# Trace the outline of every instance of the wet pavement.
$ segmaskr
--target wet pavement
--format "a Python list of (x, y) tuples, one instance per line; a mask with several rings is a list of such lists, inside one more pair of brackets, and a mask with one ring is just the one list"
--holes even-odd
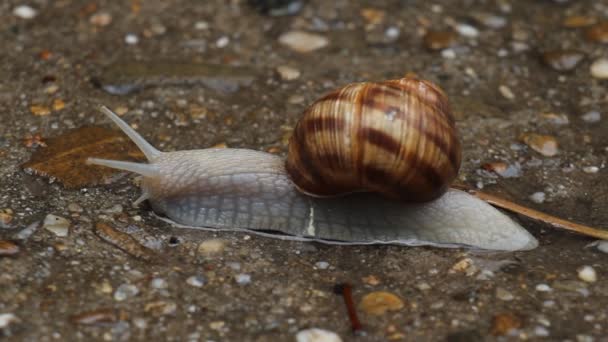
[[(360, 1), (139, 1), (117, 2), (60, 0), (49, 2), (4, 1), (0, 6), (0, 118), (0, 336), (9, 341), (97, 340), (288, 341), (309, 336), (314, 341), (330, 341), (338, 335), (345, 341), (420, 341), (542, 340), (603, 341), (608, 333), (608, 246), (590, 238), (562, 231), (513, 215), (540, 241), (540, 247), (528, 252), (494, 253), (421, 247), (379, 246), (336, 246), (280, 240), (241, 233), (203, 231), (174, 228), (154, 215), (148, 206), (132, 207), (139, 194), (136, 177), (120, 174), (97, 186), (67, 187), (56, 179), (25, 173), (22, 166), (51, 139), (74, 129), (96, 125), (113, 128), (96, 109), (102, 103), (114, 109), (159, 149), (168, 151), (219, 146), (257, 149), (284, 156), (291, 131), (303, 109), (326, 92), (347, 83), (397, 78), (411, 72), (440, 84), (450, 97), (463, 143), (463, 162), (459, 182), (557, 216), (607, 229), (608, 89), (608, 3), (600, 1)], [(354, 336), (343, 298), (334, 291), (336, 284), (348, 283), (364, 330)], [(310, 328), (326, 329), (326, 333), (311, 334)]]

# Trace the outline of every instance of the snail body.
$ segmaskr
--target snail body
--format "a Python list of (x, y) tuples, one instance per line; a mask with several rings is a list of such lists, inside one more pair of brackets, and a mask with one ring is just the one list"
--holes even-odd
[[(431, 245), (445, 247), (463, 246), (495, 250), (517, 250), (534, 248), (538, 243), (528, 232), (508, 217), (484, 202), (459, 190), (448, 189), (449, 182), (455, 177), (460, 160), (460, 151), (449, 153), (451, 147), (459, 148), (459, 143), (446, 132), (431, 128), (430, 132), (448, 142), (441, 148), (431, 140), (416, 149), (431, 151), (431, 157), (423, 160), (430, 165), (445, 165), (447, 171), (438, 174), (446, 179), (445, 184), (438, 182), (428, 182), (418, 189), (415, 185), (395, 186), (401, 178), (391, 179), (388, 187), (377, 186), (377, 180), (370, 181), (369, 174), (348, 171), (366, 158), (360, 159), (352, 158), (353, 163), (343, 163), (341, 168), (354, 175), (350, 184), (343, 182), (334, 187), (307, 187), (313, 176), (327, 183), (336, 169), (325, 174), (304, 169), (296, 179), (292, 178), (293, 168), (302, 162), (306, 165), (324, 166), (329, 154), (321, 148), (309, 146), (308, 152), (319, 151), (315, 157), (292, 156), (291, 150), (299, 151), (290, 143), (290, 155), (286, 161), (279, 157), (268, 153), (245, 149), (208, 149), (168, 152), (159, 152), (109, 109), (102, 107), (102, 111), (131, 138), (147, 157), (149, 164), (89, 158), (88, 163), (134, 172), (142, 175), (142, 194), (135, 204), (148, 200), (154, 211), (165, 216), (176, 224), (193, 228), (207, 228), (261, 232), (280, 232), (283, 238), (304, 239), (330, 243), (360, 244), (383, 243), (411, 245)], [(301, 128), (315, 127), (305, 122), (306, 116), (296, 128), (294, 135), (295, 140), (302, 139)], [(421, 189), (432, 190), (421, 200), (413, 197)], [(413, 170), (405, 180), (419, 178)], [(451, 120), (446, 119), (445, 127), (449, 127)], [(414, 160), (405, 152), (405, 159)], [(330, 123), (313, 119), (312, 122)], [(348, 140), (359, 135), (355, 132)], [(427, 127), (419, 123), (417, 127)], [(317, 160), (306, 159), (321, 157)]]

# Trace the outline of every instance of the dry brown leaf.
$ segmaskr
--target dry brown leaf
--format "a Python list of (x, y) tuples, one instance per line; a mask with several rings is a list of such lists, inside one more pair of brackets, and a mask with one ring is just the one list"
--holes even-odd
[(154, 251), (141, 244), (137, 239), (126, 233), (122, 232), (107, 224), (99, 222), (95, 226), (95, 234), (107, 242), (115, 246), (133, 257), (144, 260), (153, 260), (156, 256)]
[(110, 183), (120, 171), (98, 166), (86, 165), (85, 162), (88, 157), (93, 157), (120, 160), (129, 160), (133, 161), (145, 159), (141, 152), (123, 133), (97, 126), (91, 126), (77, 129), (53, 138), (49, 138), (45, 142), (48, 147), (40, 149), (33, 153), (31, 159), (22, 166), (25, 171), (34, 174), (55, 179), (67, 188), (75, 188)]

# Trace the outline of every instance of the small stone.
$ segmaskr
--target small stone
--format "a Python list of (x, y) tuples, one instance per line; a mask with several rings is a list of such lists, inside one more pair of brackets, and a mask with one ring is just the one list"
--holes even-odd
[(159, 300), (160, 301), (148, 302), (144, 307), (144, 312), (149, 313), (155, 316), (159, 316), (172, 315), (177, 311), (177, 304), (171, 301)]
[(501, 300), (506, 301), (511, 301), (515, 298), (513, 294), (505, 289), (501, 287), (497, 287), (496, 290), (496, 297)]
[(279, 42), (294, 51), (301, 53), (306, 53), (314, 51), (323, 48), (329, 44), (329, 40), (323, 36), (318, 34), (309, 33), (304, 31), (290, 31), (283, 34), (279, 37)]
[(0, 228), (10, 228), (10, 223), (12, 222), (13, 218), (13, 211), (10, 209), (2, 209), (4, 210), (0, 210)]
[(495, 336), (502, 336), (507, 335), (511, 330), (518, 329), (522, 326), (522, 322), (520, 318), (514, 314), (510, 313), (503, 313), (497, 315), (493, 317), (493, 321), (491, 330), (491, 334)]
[(575, 16), (570, 16), (564, 19), (562, 23), (563, 26), (567, 28), (577, 28), (586, 27), (592, 25), (596, 23), (596, 19), (592, 17), (583, 16), (579, 15), (573, 15)]
[(597, 274), (594, 268), (586, 265), (578, 269), (578, 278), (582, 280), (589, 283), (592, 283), (597, 281)]
[(583, 114), (581, 117), (582, 120), (588, 123), (595, 123), (600, 121), (601, 119), (601, 114), (597, 111), (590, 111), (590, 112)]
[(90, 23), (96, 26), (102, 27), (106, 26), (110, 24), (112, 20), (112, 15), (106, 12), (99, 12), (92, 15), (89, 20)]
[(206, 281), (205, 277), (201, 275), (195, 275), (187, 278), (186, 283), (191, 286), (201, 288), (199, 287), (203, 287), (205, 285)]
[(427, 49), (436, 51), (437, 50), (442, 50), (446, 48), (450, 47), (454, 45), (456, 41), (456, 34), (451, 31), (437, 31), (429, 30), (425, 35), (423, 39), (424, 44)]
[(218, 331), (224, 328), (226, 324), (224, 321), (214, 321), (209, 324), (210, 329)]
[(452, 266), (450, 270), (452, 273), (455, 272), (464, 272), (468, 269), (473, 265), (473, 263), (472, 259), (468, 258), (463, 258)]
[(69, 203), (67, 207), (68, 211), (75, 213), (79, 213), (83, 212), (84, 209), (78, 204), (76, 203)]
[(221, 37), (217, 39), (215, 44), (217, 48), (223, 48), (227, 46), (230, 42), (230, 40), (228, 36), (221, 36)]
[(504, 17), (488, 13), (476, 13), (472, 15), (472, 19), (478, 23), (488, 28), (495, 29), (500, 29), (506, 26), (507, 22), (506, 18)]
[(129, 33), (131, 34), (127, 34), (124, 39), (126, 44), (131, 45), (133, 45), (138, 44), (139, 40), (139, 37), (135, 34)]
[(139, 294), (139, 290), (135, 285), (131, 284), (121, 284), (116, 290), (113, 297), (117, 301), (123, 301), (127, 299), (135, 296)]
[(552, 289), (549, 285), (545, 284), (539, 284), (534, 288), (539, 292), (551, 292), (552, 290)]
[(215, 254), (219, 254), (223, 252), (225, 248), (226, 243), (224, 240), (218, 239), (209, 239), (211, 240), (206, 240), (200, 243), (197, 250), (199, 254), (206, 255), (204, 256), (209, 256)]
[(478, 29), (473, 26), (468, 24), (460, 23), (461, 24), (457, 24), (454, 28), (460, 35), (469, 38), (475, 38), (479, 36), (479, 32)]
[(299, 342), (342, 342), (340, 336), (333, 332), (328, 330), (317, 328), (312, 328), (308, 329), (299, 331), (296, 335), (296, 341)]
[(547, 51), (542, 54), (542, 59), (545, 65), (546, 65), (557, 71), (569, 71), (574, 69), (585, 57), (584, 53), (576, 50), (555, 50), (551, 51)]
[(441, 53), (442, 58), (449, 59), (454, 59), (457, 57), (455, 52), (453, 49), (449, 48), (442, 50)]
[(30, 107), (30, 111), (33, 115), (38, 116), (46, 116), (50, 114), (51, 113), (51, 109), (49, 107), (41, 105), (33, 105), (31, 106)]
[(590, 71), (591, 75), (595, 78), (602, 79), (608, 79), (608, 58), (599, 58), (592, 63), (590, 67)]
[(278, 66), (276, 70), (280, 76), (283, 80), (288, 81), (294, 80), (299, 78), (301, 73), (298, 69), (291, 67), (283, 65), (284, 66)]
[(109, 215), (115, 214), (119, 214), (123, 212), (123, 206), (120, 204), (116, 204), (111, 207), (101, 210), (106, 214), (111, 214)]
[(380, 283), (380, 279), (374, 275), (370, 275), (362, 278), (362, 280), (365, 284), (373, 286), (379, 285)]
[(569, 117), (564, 114), (548, 113), (544, 113), (540, 115), (542, 116), (542, 118), (548, 121), (553, 124), (558, 125), (565, 125), (569, 124)]
[(585, 35), (588, 40), (592, 42), (601, 43), (608, 43), (608, 20), (594, 25), (590, 27), (585, 31)]
[(198, 30), (205, 30), (209, 29), (209, 23), (205, 21), (197, 21), (194, 26), (195, 29)]
[(107, 308), (104, 308), (83, 312), (70, 316), (70, 321), (75, 324), (86, 325), (102, 325), (117, 322), (120, 318), (121, 313), (117, 310)]
[(542, 204), (545, 200), (546, 198), (546, 194), (543, 192), (536, 192), (529, 196), (529, 199), (533, 202), (538, 204)]
[(504, 162), (493, 162), (484, 164), (481, 166), (484, 170), (493, 172), (500, 176), (504, 178), (513, 178), (521, 176), (521, 167), (519, 163), (513, 164), (508, 164)]
[(17, 316), (12, 313), (0, 313), (0, 329), (7, 328), (10, 324), (19, 322), (19, 320)]
[(423, 291), (427, 291), (431, 289), (431, 286), (426, 282), (422, 282), (415, 285), (418, 290)]
[(35, 9), (29, 6), (25, 5), (21, 5), (16, 7), (13, 9), (13, 14), (18, 17), (22, 19), (33, 19), (39, 13)]
[(365, 20), (368, 25), (375, 25), (379, 24), (383, 22), (386, 15), (386, 12), (382, 10), (373, 8), (364, 8), (360, 10), (360, 14)]
[(583, 167), (583, 172), (590, 174), (598, 173), (599, 169), (597, 166), (585, 166), (587, 167)]
[(128, 107), (124, 106), (119, 106), (115, 108), (114, 111), (117, 115), (122, 116), (126, 114), (129, 110)]
[(324, 270), (328, 268), (329, 268), (330, 264), (328, 262), (324, 261), (320, 261), (316, 263), (315, 262), (315, 267), (318, 269)]
[(53, 111), (59, 111), (65, 108), (65, 103), (63, 100), (59, 99), (55, 99), (54, 101), (53, 99), (52, 107)]
[(534, 334), (539, 337), (545, 337), (549, 336), (549, 332), (545, 327), (541, 326), (536, 326), (534, 329)]
[(501, 95), (505, 98), (509, 100), (511, 100), (515, 99), (515, 95), (510, 88), (505, 85), (500, 85), (498, 89)]
[(384, 314), (388, 311), (396, 311), (402, 309), (405, 303), (397, 296), (389, 292), (383, 291), (375, 291), (368, 294), (364, 296), (359, 304), (361, 310), (368, 314), (375, 315), (380, 315)]
[(600, 252), (607, 253), (608, 255), (608, 240), (597, 240), (587, 245), (586, 247), (596, 247)]
[(20, 249), (18, 245), (10, 241), (4, 240), (0, 240), (0, 256), (10, 256), (15, 255), (19, 253)]
[(555, 156), (558, 152), (558, 145), (557, 141), (553, 136), (536, 134), (534, 133), (524, 133), (520, 138), (520, 140), (534, 150), (544, 156), (549, 156), (547, 157)]
[(240, 285), (246, 285), (251, 283), (251, 275), (247, 274), (237, 274), (235, 277), (235, 281)]
[(51, 214), (48, 214), (45, 218), (43, 222), (43, 228), (53, 233), (59, 237), (66, 237), (69, 233), (70, 221), (62, 217)]
[(151, 280), (150, 285), (152, 288), (157, 289), (164, 289), (168, 288), (168, 283), (165, 279), (161, 278), (155, 278)]

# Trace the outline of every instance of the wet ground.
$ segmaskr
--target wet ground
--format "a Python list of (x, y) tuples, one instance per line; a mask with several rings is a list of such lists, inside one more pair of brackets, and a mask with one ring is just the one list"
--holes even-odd
[[(155, 217), (147, 207), (130, 206), (140, 193), (133, 177), (124, 176), (102, 186), (67, 189), (59, 182), (26, 173), (20, 168), (45, 141), (75, 128), (108, 123), (95, 109), (101, 103), (115, 109), (158, 148), (169, 151), (219, 145), (253, 148), (284, 155), (288, 137), (302, 109), (323, 93), (349, 82), (397, 78), (410, 71), (438, 83), (449, 93), (463, 140), (464, 158), (459, 181), (543, 211), (590, 225), (608, 228), (608, 173), (607, 74), (599, 65), (608, 54), (608, 25), (600, 23), (608, 16), (608, 3), (600, 1), (310, 1), (277, 13), (242, 1), (24, 1), (0, 3), (0, 119), (0, 214), (0, 259), (0, 335), (6, 340), (127, 340), (260, 341), (293, 340), (299, 331), (317, 327), (336, 333), (345, 341), (419, 340), (458, 341), (533, 339), (539, 340), (602, 341), (608, 333), (608, 265), (606, 247), (588, 246), (594, 239), (557, 230), (515, 216), (541, 243), (534, 251), (511, 253), (474, 253), (466, 250), (385, 246), (335, 246), (279, 240), (243, 234), (176, 229)], [(364, 329), (363, 336), (353, 336), (342, 298), (334, 293), (335, 284), (350, 282)], [(382, 297), (377, 291), (391, 292), (389, 311), (375, 310), (361, 303), (363, 296)], [(280, 43), (288, 31), (313, 32), (312, 42), (303, 46)], [(149, 66), (146, 70), (128, 73), (130, 62)], [(55, 225), (39, 223), (49, 214), (58, 215)], [(220, 64), (222, 68), (194, 67), (202, 63)], [(109, 94), (107, 85), (128, 85)]]

